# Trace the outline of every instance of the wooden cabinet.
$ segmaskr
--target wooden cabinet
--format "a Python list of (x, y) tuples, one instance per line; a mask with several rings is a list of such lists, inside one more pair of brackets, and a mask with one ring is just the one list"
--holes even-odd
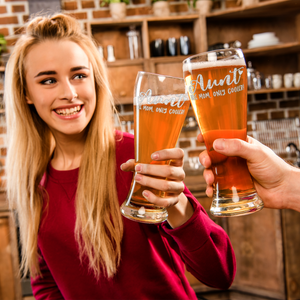
[[(196, 14), (173, 16), (162, 18), (155, 17), (133, 18), (127, 18), (121, 21), (115, 21), (107, 20), (99, 22), (90, 22), (88, 25), (88, 32), (104, 50), (104, 58), (107, 58), (107, 45), (113, 45), (116, 61), (107, 63), (110, 81), (113, 93), (115, 98), (118, 103), (132, 103), (133, 91), (136, 75), (138, 71), (144, 71), (157, 73), (167, 75), (182, 77), (182, 62), (187, 56), (171, 56), (151, 57), (150, 43), (156, 39), (160, 39), (165, 40), (172, 36), (177, 39), (181, 36), (188, 36), (191, 43), (191, 55), (206, 50), (206, 35), (202, 34), (206, 22), (205, 17), (200, 17)], [(140, 32), (142, 52), (142, 58), (130, 60), (128, 41), (126, 34), (129, 30), (130, 26), (135, 26), (135, 29)]]
[(12, 217), (12, 213), (8, 210), (5, 199), (5, 194), (1, 192), (0, 197), (0, 300), (18, 300), (22, 299), (21, 285), (19, 277), (19, 266), (18, 249), (16, 233), (16, 227)]
[[(234, 40), (239, 40), (242, 44), (243, 51), (245, 55), (246, 60), (252, 60), (253, 66), (265, 75), (274, 74), (294, 73), (300, 70), (299, 52), (300, 50), (300, 1), (296, 0), (270, 0), (268, 1), (260, 2), (257, 6), (246, 9), (240, 8), (236, 8), (221, 12), (214, 12), (207, 16), (207, 31), (208, 45), (220, 42), (228, 42)], [(280, 44), (273, 46), (248, 49), (248, 43), (252, 38), (254, 33), (273, 32), (279, 38)]]
[[(145, 71), (174, 76), (182, 77), (182, 61), (187, 57), (178, 55), (173, 57), (168, 56), (156, 57), (151, 57), (150, 48), (150, 42), (159, 38), (165, 40), (170, 37), (178, 38), (183, 35), (188, 36), (191, 42), (192, 54), (206, 51), (208, 46), (216, 43), (237, 40), (241, 41), (246, 60), (251, 60), (254, 67), (265, 75), (274, 74), (294, 73), (300, 71), (300, 60), (299, 56), (300, 46), (300, 0), (265, 0), (254, 6), (248, 8), (238, 7), (215, 11), (206, 16), (196, 14), (174, 15), (163, 18), (149, 16), (141, 17), (129, 17), (121, 21), (106, 20), (88, 23), (87, 32), (104, 48), (104, 57), (107, 57), (106, 49), (107, 45), (113, 45), (115, 53), (116, 61), (107, 63), (112, 90), (117, 103), (132, 103), (133, 89), (136, 75), (138, 71)], [(248, 49), (248, 44), (254, 33), (275, 32), (281, 43), (275, 46)], [(140, 59), (130, 60), (128, 41), (126, 33), (132, 25), (139, 31), (141, 39), (142, 55)], [(264, 91), (249, 91), (250, 94)], [(288, 89), (280, 89), (284, 91)]]

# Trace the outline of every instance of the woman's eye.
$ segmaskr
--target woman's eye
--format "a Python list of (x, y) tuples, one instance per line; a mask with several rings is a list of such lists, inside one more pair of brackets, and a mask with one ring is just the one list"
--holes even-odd
[(74, 79), (82, 79), (88, 77), (84, 74), (78, 74), (74, 76)]
[(57, 81), (54, 79), (46, 79), (42, 81), (41, 80), (41, 84), (48, 85), (53, 84)]

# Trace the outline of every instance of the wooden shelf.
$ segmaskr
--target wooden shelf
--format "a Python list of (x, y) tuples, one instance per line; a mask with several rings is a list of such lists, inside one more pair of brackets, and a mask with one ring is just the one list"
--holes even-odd
[(113, 62), (106, 62), (107, 66), (112, 67), (128, 66), (137, 65), (142, 65), (145, 61), (145, 59), (141, 58), (139, 59), (123, 59), (117, 60)]
[(250, 94), (257, 94), (270, 93), (285, 92), (300, 91), (300, 88), (281, 88), (279, 89), (266, 89), (254, 90), (250, 90), (249, 89), (248, 94), (252, 95)]
[(215, 19), (213, 18), (224, 19), (259, 18), (263, 18), (267, 16), (281, 16), (285, 14), (291, 13), (295, 14), (300, 11), (300, 0), (268, 0), (270, 1), (261, 2), (257, 5), (245, 8), (244, 7), (240, 7), (223, 10), (214, 11), (207, 15), (207, 19)]
[(293, 42), (289, 43), (285, 43), (272, 46), (262, 47), (250, 49), (243, 49), (243, 54), (244, 52), (245, 57), (264, 56), (268, 55), (273, 56), (284, 54), (300, 52), (300, 43), (298, 42)]

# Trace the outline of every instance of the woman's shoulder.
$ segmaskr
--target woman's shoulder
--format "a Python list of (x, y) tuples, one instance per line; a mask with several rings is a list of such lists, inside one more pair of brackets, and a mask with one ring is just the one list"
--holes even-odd
[(133, 158), (134, 156), (134, 136), (131, 134), (126, 132), (116, 131), (116, 135), (115, 133), (116, 139), (116, 153), (117, 157), (121, 159), (121, 160)]
[(134, 143), (134, 135), (129, 133), (116, 130), (115, 132), (116, 142), (117, 144), (124, 145), (133, 145)]

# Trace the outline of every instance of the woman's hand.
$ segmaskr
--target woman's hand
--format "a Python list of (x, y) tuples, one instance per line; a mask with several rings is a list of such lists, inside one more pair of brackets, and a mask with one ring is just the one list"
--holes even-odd
[(151, 157), (153, 161), (165, 161), (170, 160), (170, 165), (146, 164), (140, 163), (135, 166), (135, 160), (130, 160), (120, 166), (123, 171), (136, 171), (135, 181), (142, 185), (162, 191), (166, 192), (166, 196), (162, 198), (155, 195), (149, 190), (144, 190), (143, 195), (148, 201), (158, 206), (166, 207), (168, 211), (168, 223), (174, 228), (179, 226), (186, 222), (193, 214), (193, 209), (191, 204), (183, 193), (184, 187), (183, 181), (185, 177), (185, 173), (183, 169), (183, 165), (184, 153), (182, 149), (177, 148), (167, 149), (155, 152)]
[[(249, 171), (253, 178), (254, 185), (258, 194), (264, 202), (265, 207), (274, 208), (291, 208), (300, 211), (300, 198), (299, 194), (300, 170), (291, 166), (279, 157), (269, 148), (251, 137), (247, 137), (247, 142), (237, 139), (218, 139), (214, 141), (213, 146), (214, 150), (227, 156), (238, 156), (246, 159)], [(201, 163), (205, 168), (203, 175), (207, 185), (206, 193), (211, 198), (213, 190), (212, 185), (214, 180), (214, 176), (211, 168), (211, 160), (206, 150), (199, 155), (199, 159)], [(203, 137), (200, 133), (197, 138), (199, 142), (203, 142)]]

